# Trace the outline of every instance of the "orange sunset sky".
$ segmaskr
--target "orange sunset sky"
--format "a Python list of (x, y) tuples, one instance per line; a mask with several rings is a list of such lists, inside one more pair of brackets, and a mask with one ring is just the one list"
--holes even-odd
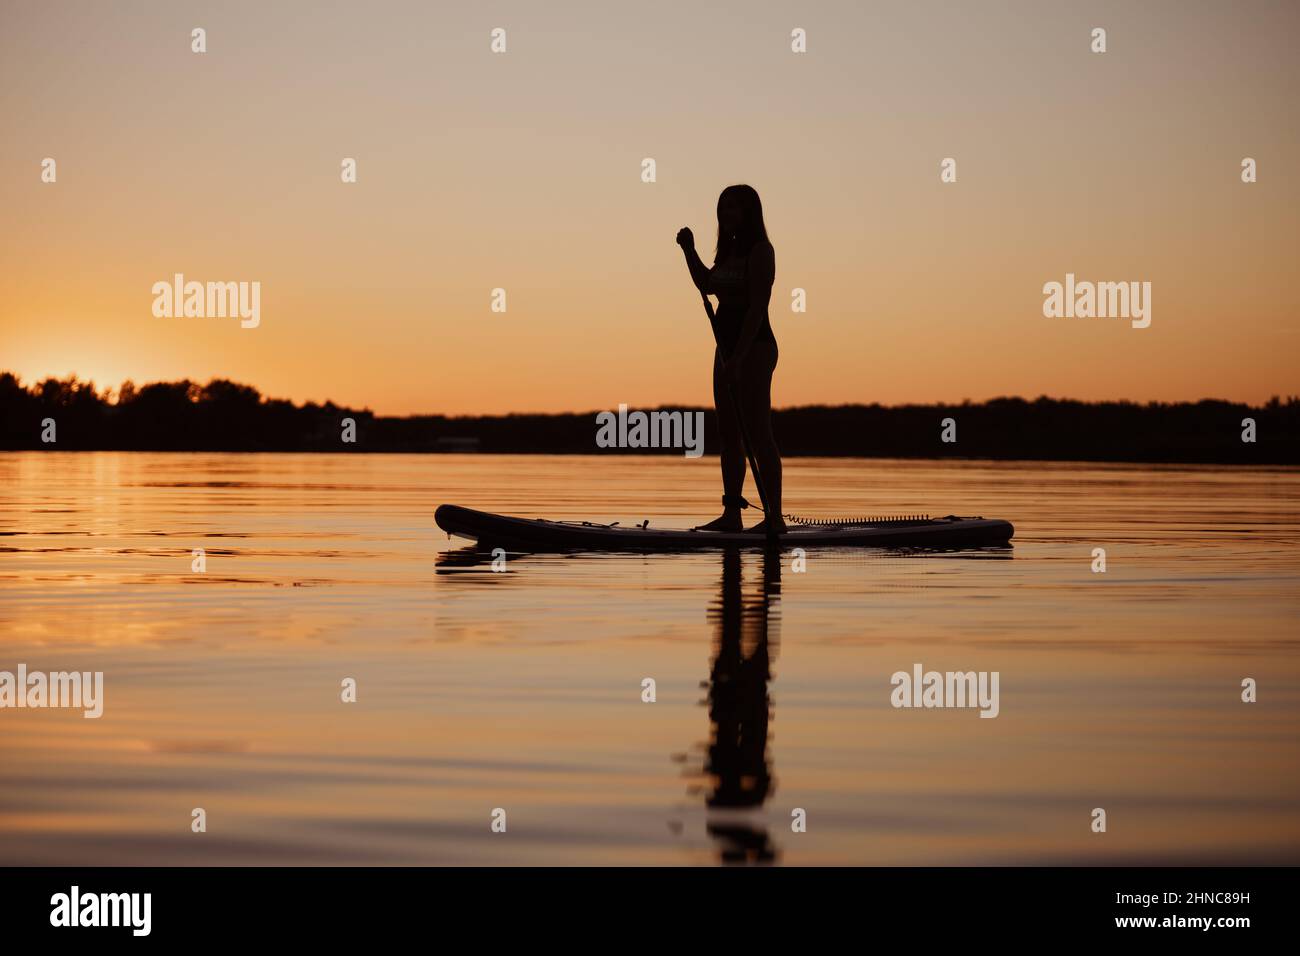
[[(1262, 399), (1300, 392), (1296, 265), (1300, 260), (1300, 5), (1293, 2), (662, 2), (360, 3), (0, 2), (0, 206), (0, 366), (30, 380), (73, 373), (101, 384), (225, 376), (296, 401), (330, 399), (387, 414), (578, 410), (710, 401), (711, 336), (673, 235), (688, 224), (711, 262), (718, 191), (746, 181), (761, 193), (778, 262), (771, 314), (781, 351), (774, 404), (980, 400), (1001, 395), (1147, 400)], [(1152, 326), (1139, 331), (1120, 319), (1045, 319), (1042, 286), (1070, 272), (1085, 280), (1152, 282)], [(196, 280), (261, 281), (261, 327), (228, 319), (154, 318), (151, 286), (179, 272)], [(508, 53), (489, 51), (492, 28), (506, 28)], [(343, 158), (358, 160), (358, 183), (339, 181)], [(1259, 182), (1241, 183), (1242, 158), (1257, 160)], [(1090, 52), (1092, 28), (1107, 29), (1107, 53)], [(192, 28), (206, 29), (208, 53), (190, 52)], [(957, 183), (941, 184), (939, 162), (957, 160)], [(792, 29), (807, 30), (807, 54), (790, 52)], [(806, 289), (808, 312), (791, 313), (790, 291)], [(493, 288), (507, 290), (507, 313), (489, 311)], [(57, 183), (40, 181), (45, 157), (57, 160)], [(644, 157), (657, 161), (657, 182), (640, 181)]]

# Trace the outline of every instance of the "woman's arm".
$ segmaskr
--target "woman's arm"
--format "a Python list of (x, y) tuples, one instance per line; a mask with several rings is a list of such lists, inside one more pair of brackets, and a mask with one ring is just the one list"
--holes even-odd
[(683, 251), (693, 283), (702, 294), (710, 294), (711, 273), (701, 260), (695, 250), (693, 235), (689, 228), (683, 228), (678, 232), (677, 241)]
[(754, 245), (746, 271), (749, 303), (735, 350), (728, 358), (728, 363), (738, 362), (744, 358), (757, 335), (768, 309), (775, 272), (773, 247), (768, 242)]

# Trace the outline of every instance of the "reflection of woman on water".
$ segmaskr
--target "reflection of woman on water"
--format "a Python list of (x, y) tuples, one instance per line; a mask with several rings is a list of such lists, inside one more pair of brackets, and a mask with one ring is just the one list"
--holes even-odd
[(771, 427), (771, 383), (779, 352), (767, 312), (774, 278), (774, 251), (766, 233), (759, 194), (749, 185), (732, 185), (722, 191), (717, 205), (718, 235), (713, 269), (706, 268), (696, 252), (690, 228), (680, 229), (677, 239), (683, 250), (692, 280), (702, 294), (714, 294), (719, 300), (715, 323), (718, 340), (713, 366), (713, 389), (721, 440), (721, 462), (724, 491), (722, 516), (703, 526), (707, 530), (742, 531), (741, 509), (747, 504), (742, 495), (747, 465), (741, 421), (728, 393), (728, 384), (740, 406), (739, 410), (754, 445), (752, 449), (767, 497), (768, 516), (750, 531), (767, 532), (769, 521), (778, 533), (786, 530), (781, 515), (782, 472), (780, 456)]
[(742, 590), (742, 557), (736, 549), (727, 549), (723, 556), (721, 591), (718, 603), (710, 614), (715, 626), (712, 667), (708, 687), (709, 717), (713, 732), (704, 770), (715, 780), (707, 801), (710, 806), (742, 807), (762, 805), (770, 793), (772, 781), (769, 765), (768, 739), (772, 645), (769, 633), (769, 621), (780, 590), (780, 554), (764, 552), (762, 589), (759, 599), (746, 606)]
[[(706, 805), (715, 809), (754, 809), (763, 806), (775, 789), (769, 749), (769, 726), (772, 714), (771, 666), (779, 645), (780, 553), (769, 548), (762, 556), (762, 582), (756, 599), (745, 602), (742, 584), (743, 560), (739, 550), (727, 549), (723, 555), (720, 595), (709, 614), (714, 626), (713, 655), (707, 689), (707, 704), (711, 732), (702, 769), (709, 782), (705, 795)], [(718, 842), (723, 862), (771, 862), (779, 853), (761, 817), (752, 820), (724, 819), (708, 821), (708, 831)]]

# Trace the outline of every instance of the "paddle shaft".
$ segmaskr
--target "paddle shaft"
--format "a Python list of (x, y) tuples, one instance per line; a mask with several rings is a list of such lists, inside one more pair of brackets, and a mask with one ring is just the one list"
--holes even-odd
[[(763, 511), (768, 521), (768, 533), (775, 534), (775, 528), (771, 519), (776, 517), (770, 509), (765, 487), (753, 450), (752, 443), (740, 404), (736, 397), (731, 380), (726, 378), (726, 388), (740, 427), (742, 441), (747, 460), (753, 476)], [(723, 347), (719, 334), (714, 310), (706, 294), (701, 293), (702, 298), (719, 353)]]

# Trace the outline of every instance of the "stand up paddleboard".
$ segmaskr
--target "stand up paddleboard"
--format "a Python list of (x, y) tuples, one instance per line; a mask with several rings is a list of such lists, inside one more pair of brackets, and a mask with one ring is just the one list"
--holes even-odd
[[(769, 547), (773, 545), (763, 534), (653, 528), (646, 526), (519, 518), (483, 512), (447, 504), (436, 509), (435, 522), (449, 534), (473, 540), (484, 549), (499, 547), (525, 552), (564, 551), (675, 551), (732, 547)], [(941, 518), (917, 517), (848, 520), (844, 522), (799, 524), (793, 526), (775, 542), (781, 548), (801, 547), (964, 548), (1006, 545), (1015, 533), (1011, 523), (997, 519), (949, 516)]]

